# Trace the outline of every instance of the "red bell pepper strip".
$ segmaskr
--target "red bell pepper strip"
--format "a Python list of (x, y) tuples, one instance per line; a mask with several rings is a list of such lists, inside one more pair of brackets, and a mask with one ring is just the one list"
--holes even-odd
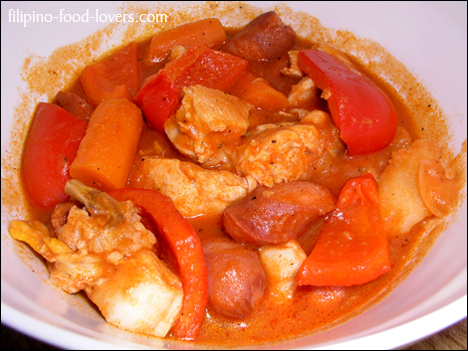
[(21, 173), (26, 192), (32, 201), (39, 206), (49, 210), (59, 203), (67, 200), (69, 196), (64, 193), (64, 187), (67, 181), (71, 179), (69, 172), (69, 168), (75, 157), (80, 143), (86, 132), (87, 124), (84, 120), (76, 117), (59, 106), (47, 103), (40, 103), (37, 108), (24, 148), (22, 162)]
[(350, 66), (324, 51), (310, 49), (299, 52), (298, 66), (307, 74), (308, 74), (318, 87), (323, 90), (333, 119), (340, 132), (341, 139), (346, 143), (350, 155), (362, 155), (378, 151), (388, 146), (395, 136), (398, 122), (398, 115), (390, 99), (373, 81)]
[(152, 218), (158, 227), (160, 234), (164, 236), (176, 257), (179, 267), (184, 293), (182, 312), (180, 317), (172, 329), (173, 336), (185, 340), (194, 340), (197, 336), (203, 319), (208, 297), (208, 291), (207, 272), (201, 243), (193, 228), (182, 216), (177, 210), (170, 198), (154, 190), (131, 188), (124, 188), (109, 192), (110, 196), (119, 201), (131, 201), (135, 204), (142, 207)]
[(218, 51), (202, 46), (197, 45), (190, 48), (177, 60), (169, 62), (164, 68), (154, 75), (147, 78), (142, 88), (135, 97), (135, 101), (142, 110), (146, 118), (153, 127), (159, 131), (164, 132), (164, 123), (171, 115), (175, 113), (180, 101), (181, 91), (182, 87), (199, 84), (211, 88), (226, 91), (239, 76), (248, 69), (249, 65), (247, 61), (232, 55)]
[(176, 112), (179, 102), (179, 93), (180, 89), (172, 80), (168, 78), (164, 70), (161, 70), (157, 73), (147, 78), (140, 90), (134, 98), (135, 101), (144, 113), (146, 119), (153, 128), (163, 133), (164, 133), (164, 124), (168, 117), (169, 117)]
[(247, 61), (230, 54), (208, 48), (204, 46), (193, 46), (178, 59), (168, 63), (164, 69), (168, 77), (172, 79), (179, 86), (187, 86), (199, 84), (204, 86), (210, 88), (226, 91), (242, 72), (248, 70), (249, 65)]
[(340, 194), (336, 210), (327, 218), (319, 238), (311, 253), (301, 266), (297, 278), (297, 284), (302, 285), (331, 286), (348, 286), (366, 283), (391, 270), (390, 264), (388, 236), (381, 219), (379, 210), (377, 184), (372, 174), (363, 176), (351, 179), (344, 186)]

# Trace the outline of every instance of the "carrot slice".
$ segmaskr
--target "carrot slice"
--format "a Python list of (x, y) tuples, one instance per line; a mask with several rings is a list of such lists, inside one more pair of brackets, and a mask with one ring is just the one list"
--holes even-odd
[(348, 286), (366, 283), (389, 271), (390, 267), (389, 249), (387, 233), (383, 226), (379, 211), (377, 184), (372, 174), (350, 179), (344, 186), (339, 197), (337, 208), (327, 219), (318, 242), (299, 270), (296, 282), (300, 285), (333, 286)]
[(223, 27), (220, 21), (214, 18), (210, 18), (182, 25), (154, 36), (151, 41), (145, 61), (148, 63), (157, 63), (165, 60), (174, 46), (179, 45), (188, 48), (194, 45), (203, 45), (208, 47), (212, 47), (220, 45), (226, 41), (226, 35)]
[(105, 191), (121, 188), (125, 185), (133, 163), (143, 123), (141, 112), (138, 107), (126, 99), (113, 99), (103, 101), (91, 115), (86, 133), (79, 147), (76, 158), (69, 168), (71, 177), (80, 181), (86, 185)]
[(95, 108), (102, 100), (116, 98), (127, 98), (132, 100), (132, 96), (136, 94), (140, 87), (139, 48), (138, 44), (131, 43), (111, 56), (93, 65), (86, 67), (80, 77), (80, 82), (87, 99)]
[(286, 96), (271, 86), (268, 81), (261, 77), (257, 77), (253, 74), (247, 71), (246, 71), (234, 82), (228, 92), (237, 97), (251, 103), (255, 106), (265, 109), (285, 109), (289, 106), (289, 102)]

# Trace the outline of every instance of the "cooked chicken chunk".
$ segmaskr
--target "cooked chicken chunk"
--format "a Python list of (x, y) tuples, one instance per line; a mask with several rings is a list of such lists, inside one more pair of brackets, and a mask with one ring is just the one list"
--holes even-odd
[(75, 206), (70, 207), (67, 221), (59, 230), (58, 239), (52, 238), (45, 226), (38, 221), (13, 221), (9, 229), (12, 237), (29, 243), (36, 251), (53, 264), (49, 279), (57, 286), (70, 293), (75, 293), (83, 289), (92, 301), (97, 305), (108, 322), (131, 331), (162, 337), (166, 335), (179, 316), (182, 306), (183, 290), (179, 278), (166, 267), (154, 253), (153, 248), (156, 240), (153, 234), (145, 229), (135, 208), (131, 202), (118, 202), (106, 194), (85, 186), (76, 180), (70, 180), (65, 187), (67, 194), (85, 204), (86, 209), (80, 209)]
[(249, 110), (253, 107), (249, 103), (218, 90), (198, 85), (183, 88), (185, 96), (182, 100), (182, 105), (175, 115), (171, 116), (165, 123), (165, 130), (169, 138), (176, 148), (184, 155), (206, 166), (230, 165), (232, 150), (236, 145), (242, 135), (246, 134), (249, 123)]
[(314, 83), (311, 78), (307, 77), (303, 77), (297, 84), (293, 85), (290, 92), (288, 96), (288, 100), (291, 105), (298, 108), (309, 108), (317, 104), (320, 97), (318, 87)]
[(242, 177), (227, 171), (206, 170), (193, 163), (174, 159), (154, 157), (145, 157), (136, 164), (132, 171), (129, 183), (131, 187), (154, 189), (170, 197), (173, 201), (175, 206), (184, 217), (192, 217), (204, 214), (219, 214), (231, 203), (246, 196), (257, 186), (256, 181), (250, 176)]
[(344, 152), (344, 147), (339, 137), (339, 132), (333, 124), (329, 115), (325, 112), (316, 110), (311, 112), (302, 118), (300, 123), (288, 123), (260, 125), (248, 133), (239, 148), (236, 169), (240, 174), (253, 176), (257, 182), (268, 187), (284, 182), (303, 180), (313, 181), (328, 177), (331, 173), (335, 172), (334, 162), (338, 154)]
[(282, 244), (268, 246), (264, 246), (259, 249), (259, 257), (266, 274), (270, 292), (274, 296), (276, 301), (280, 303), (292, 298), (297, 287), (296, 278), (299, 269), (307, 257), (300, 245), (295, 239)]
[(450, 213), (455, 206), (458, 196), (458, 181), (447, 178), (445, 169), (441, 163), (441, 157), (437, 146), (430, 141), (418, 139), (411, 146), (393, 153), (390, 163), (379, 179), (379, 195), (381, 211), (385, 225), (390, 234), (403, 234), (409, 232), (414, 225), (432, 214), (439, 217)]
[(301, 78), (303, 77), (303, 73), (301, 69), (299, 68), (298, 63), (298, 57), (299, 51), (295, 50), (293, 51), (289, 51), (288, 53), (290, 65), (290, 67), (286, 68), (285, 68), (280, 72), (284, 75), (293, 78)]

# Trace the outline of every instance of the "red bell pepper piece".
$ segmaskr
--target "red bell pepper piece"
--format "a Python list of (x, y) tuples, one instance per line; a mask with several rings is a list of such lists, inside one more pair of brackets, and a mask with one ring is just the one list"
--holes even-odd
[(239, 76), (248, 69), (249, 65), (247, 61), (229, 54), (207, 48), (208, 47), (198, 45), (190, 48), (178, 59), (170, 62), (161, 70), (156, 74), (146, 79), (144, 85), (135, 97), (135, 101), (142, 110), (149, 123), (157, 130), (164, 132), (164, 123), (171, 115), (175, 113), (179, 103), (179, 98), (182, 87), (199, 84), (211, 88), (226, 91)]
[(249, 65), (247, 61), (233, 55), (210, 49), (204, 46), (194, 46), (178, 59), (168, 63), (164, 69), (169, 77), (179, 86), (187, 86), (199, 84), (211, 88), (226, 91), (234, 81), (238, 78), (240, 74), (248, 69)]
[(311, 253), (300, 268), (296, 282), (300, 285), (331, 286), (349, 286), (368, 282), (387, 272), (391, 269), (390, 265), (388, 236), (381, 219), (379, 210), (377, 184), (372, 174), (351, 179), (347, 182), (340, 193), (337, 208), (327, 219), (317, 242)]
[(304, 50), (299, 53), (298, 65), (315, 83), (320, 89), (324, 90), (325, 95), (331, 94), (326, 97), (331, 114), (336, 125), (340, 130), (340, 137), (347, 144), (349, 155), (362, 155), (378, 151), (388, 146), (395, 136), (398, 122), (398, 115), (390, 99), (373, 81), (350, 66), (324, 51), (316, 50)]
[(180, 89), (172, 80), (168, 78), (164, 70), (161, 70), (157, 73), (147, 78), (142, 87), (135, 97), (134, 99), (138, 106), (142, 109), (147, 120), (152, 127), (161, 132), (164, 133), (164, 124), (167, 118), (176, 112), (179, 102), (179, 93)]
[(109, 192), (110, 196), (119, 201), (131, 201), (135, 204), (142, 207), (152, 218), (158, 227), (160, 234), (164, 236), (176, 257), (179, 267), (184, 293), (182, 312), (180, 317), (172, 329), (172, 334), (179, 339), (194, 340), (197, 336), (203, 319), (208, 297), (208, 291), (207, 272), (201, 243), (193, 228), (182, 216), (177, 210), (170, 198), (154, 190), (131, 188), (124, 188)]
[(71, 179), (69, 172), (69, 167), (75, 157), (80, 143), (86, 132), (87, 124), (84, 120), (76, 117), (59, 106), (47, 103), (39, 103), (24, 147), (21, 171), (26, 192), (34, 203), (43, 208), (50, 209), (59, 203), (67, 200), (69, 196), (64, 193), (64, 187), (67, 181)]

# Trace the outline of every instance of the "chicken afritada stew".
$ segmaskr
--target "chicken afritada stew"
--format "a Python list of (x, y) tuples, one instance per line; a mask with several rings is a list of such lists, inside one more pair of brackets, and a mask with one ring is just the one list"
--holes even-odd
[(21, 168), (23, 187), (32, 206), (30, 219), (11, 221), (9, 235), (28, 244), (48, 262), (51, 282), (69, 294), (83, 291), (109, 324), (140, 334), (218, 345), (233, 345), (279, 341), (318, 332), (358, 314), (373, 303), (398, 280), (424, 232), (427, 219), (447, 217), (457, 206), (462, 181), (433, 141), (419, 138), (405, 114), (397, 111), (393, 100), (353, 59), (329, 44), (298, 39), (294, 30), (274, 12), (263, 13), (240, 30), (227, 30), (216, 17), (204, 19), (161, 32), (145, 42), (131, 43), (106, 58), (86, 67), (71, 87), (58, 93), (51, 103), (38, 103), (23, 150)]

